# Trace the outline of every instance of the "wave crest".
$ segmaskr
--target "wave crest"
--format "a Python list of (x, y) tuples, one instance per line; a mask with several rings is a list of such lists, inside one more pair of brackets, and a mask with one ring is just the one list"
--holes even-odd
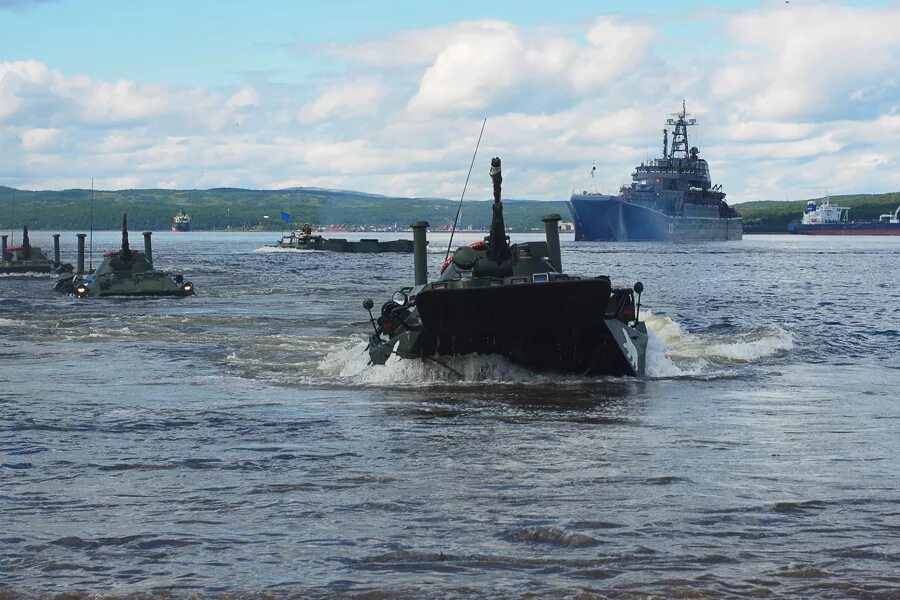
[(793, 338), (790, 332), (778, 326), (766, 325), (747, 331), (727, 334), (713, 333), (704, 333), (700, 334), (687, 332), (676, 322), (669, 317), (647, 314), (645, 318), (648, 327), (666, 348), (666, 355), (673, 360), (675, 364), (686, 364), (695, 368), (702, 363), (723, 364), (746, 363), (782, 354), (794, 348)]

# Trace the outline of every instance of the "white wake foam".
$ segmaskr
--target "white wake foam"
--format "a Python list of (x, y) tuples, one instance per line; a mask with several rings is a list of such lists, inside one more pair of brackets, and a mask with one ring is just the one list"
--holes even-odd
[[(392, 355), (385, 365), (369, 365), (365, 340), (357, 339), (335, 344), (318, 363), (316, 381), (324, 380), (344, 385), (377, 386), (420, 386), (499, 383), (534, 384), (582, 384), (597, 380), (577, 375), (562, 375), (554, 373), (535, 373), (498, 355), (471, 355), (456, 357), (438, 357), (436, 361), (408, 360)], [(775, 326), (765, 326), (751, 331), (734, 334), (697, 334), (686, 332), (677, 322), (666, 316), (657, 316), (648, 311), (643, 313), (648, 331), (646, 374), (647, 378), (712, 377), (732, 374), (724, 367), (750, 362), (785, 352), (794, 346), (789, 332)], [(228, 357), (233, 360), (245, 362), (247, 358)]]
[(23, 272), (21, 273), (4, 273), (0, 274), (0, 278), (23, 278), (27, 277), (32, 278), (53, 278), (58, 276), (51, 273)]
[(310, 249), (288, 248), (268, 246), (262, 246), (264, 247), (257, 248), (252, 251), (252, 253), (303, 253), (318, 252), (318, 250)]
[(678, 366), (671, 360), (667, 354), (668, 349), (665, 343), (658, 333), (652, 327), (648, 319), (645, 316), (645, 324), (647, 324), (648, 342), (646, 356), (645, 373), (647, 377), (654, 378), (667, 378), (676, 377), (694, 374), (692, 370), (686, 370)]
[[(365, 341), (355, 341), (339, 345), (325, 355), (318, 365), (318, 370), (326, 379), (345, 384), (385, 386), (400, 385), (419, 385), (507, 383), (528, 384), (560, 383), (567, 384), (583, 384), (597, 379), (574, 374), (538, 373), (516, 364), (504, 357), (496, 355), (471, 355), (451, 357), (442, 356), (433, 361), (409, 360), (392, 355), (385, 365), (370, 365)], [(647, 377), (654, 378), (678, 377), (689, 374), (674, 364), (666, 355), (666, 348), (653, 331), (649, 331), (650, 338), (647, 354)]]
[(684, 369), (693, 370), (708, 363), (719, 364), (747, 363), (784, 353), (792, 349), (794, 345), (792, 336), (787, 330), (771, 325), (762, 326), (749, 331), (725, 334), (709, 333), (698, 334), (687, 332), (676, 322), (668, 317), (645, 313), (645, 320), (649, 330), (653, 332), (666, 349), (665, 354), (672, 361), (674, 366)]
[(501, 356), (491, 355), (471, 355), (455, 357), (440, 357), (435, 361), (409, 360), (392, 355), (385, 365), (369, 365), (365, 340), (339, 346), (325, 356), (318, 366), (319, 371), (327, 378), (355, 385), (437, 385), (449, 383), (498, 383), (502, 382), (535, 383), (558, 381), (560, 376), (535, 373), (516, 364)]

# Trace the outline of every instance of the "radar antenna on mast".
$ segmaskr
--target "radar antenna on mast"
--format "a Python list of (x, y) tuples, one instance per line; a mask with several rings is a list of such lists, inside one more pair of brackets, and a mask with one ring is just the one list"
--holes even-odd
[(668, 118), (666, 124), (673, 127), (671, 150), (670, 154), (664, 158), (689, 158), (689, 147), (687, 131), (687, 126), (695, 126), (698, 122), (693, 118), (687, 119), (691, 114), (686, 112), (686, 104), (683, 99), (682, 111), (670, 114), (673, 118)]
[(594, 161), (592, 161), (592, 167), (590, 175), (591, 176), (591, 180), (589, 188), (589, 193), (597, 193), (597, 189), (596, 185), (595, 178), (596, 167)]

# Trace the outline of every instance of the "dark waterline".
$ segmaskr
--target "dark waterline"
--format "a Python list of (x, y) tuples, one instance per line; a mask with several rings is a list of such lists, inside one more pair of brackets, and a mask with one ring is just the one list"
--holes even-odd
[[(52, 294), (48, 278), (0, 276), (0, 592), (35, 597), (70, 591), (109, 595), (271, 597), (574, 597), (580, 593), (609, 597), (898, 597), (900, 586), (900, 407), (900, 293), (896, 284), (900, 239), (749, 236), (742, 242), (703, 244), (578, 244), (564, 240), (563, 264), (570, 273), (610, 275), (617, 286), (643, 280), (652, 338), (650, 378), (598, 379), (534, 375), (496, 358), (465, 358), (451, 363), (466, 381), (435, 365), (403, 362), (368, 368), (362, 350), (368, 325), (359, 302), (369, 295), (379, 304), (412, 278), (412, 256), (257, 251), (277, 234), (199, 233), (154, 235), (157, 267), (184, 271), (199, 291), (193, 299), (78, 302)], [(117, 243), (117, 232), (95, 233), (95, 254)], [(434, 235), (431, 272), (441, 263), (446, 237)], [(63, 252), (74, 263), (74, 236), (65, 234)], [(32, 243), (51, 248), (49, 233), (35, 232)]]

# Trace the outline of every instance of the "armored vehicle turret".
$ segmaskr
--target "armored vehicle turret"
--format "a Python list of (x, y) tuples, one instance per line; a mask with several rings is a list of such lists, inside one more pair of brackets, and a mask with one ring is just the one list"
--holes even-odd
[(60, 263), (59, 242), (59, 234), (54, 234), (54, 261), (50, 260), (39, 247), (31, 246), (30, 241), (28, 227), (24, 225), (21, 245), (17, 246), (7, 245), (8, 235), (0, 236), (2, 243), (0, 247), (0, 274), (37, 273), (62, 273), (72, 271), (72, 265)]
[(194, 295), (194, 286), (179, 274), (174, 275), (154, 269), (150, 231), (144, 232), (144, 253), (131, 249), (128, 242), (127, 216), (123, 213), (122, 240), (121, 248), (117, 251), (105, 253), (103, 261), (97, 269), (90, 273), (83, 273), (84, 257), (83, 234), (79, 234), (79, 242), (78, 273), (66, 280), (58, 283), (56, 289), (64, 293), (72, 293), (78, 298), (123, 296), (127, 297), (136, 296), (160, 297), (169, 296), (182, 297)]
[(482, 241), (456, 249), (444, 263), (438, 281), (427, 282), (425, 241), (428, 222), (413, 222), (415, 250), (415, 285), (403, 288), (381, 307), (379, 317), (372, 316), (373, 300), (363, 301), (374, 329), (367, 348), (371, 363), (383, 365), (394, 354), (407, 359), (441, 361), (436, 357), (475, 354), (499, 354), (532, 370), (597, 375), (644, 375), (647, 333), (639, 314), (643, 285), (639, 282), (632, 288), (614, 289), (608, 277), (584, 278), (566, 274), (562, 270), (558, 229), (559, 215), (544, 216), (546, 241), (510, 243), (505, 231), (501, 198), (501, 159), (493, 158), (490, 171), (495, 193), (490, 235)]

